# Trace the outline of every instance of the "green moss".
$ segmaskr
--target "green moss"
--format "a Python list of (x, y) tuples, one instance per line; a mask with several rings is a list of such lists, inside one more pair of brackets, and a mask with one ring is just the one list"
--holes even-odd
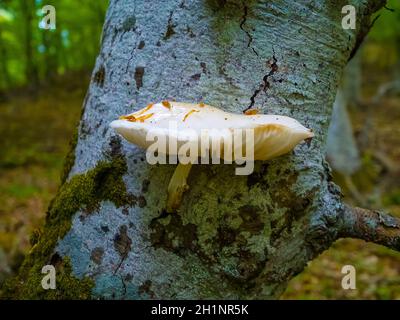
[(231, 44), (236, 37), (238, 33), (240, 33), (247, 18), (248, 11), (250, 10), (253, 1), (248, 1), (245, 5), (242, 1), (236, 0), (232, 1), (220, 0), (208, 0), (204, 3), (210, 12), (210, 16), (213, 17), (211, 26), (213, 30), (215, 30), (214, 34), (218, 42), (223, 45), (227, 45)]
[(57, 290), (44, 290), (41, 286), (41, 281), (43, 277), (41, 270), (44, 265), (53, 264), (54, 257), (53, 252), (58, 240), (63, 238), (71, 228), (72, 218), (77, 211), (82, 210), (87, 214), (93, 212), (99, 205), (101, 201), (107, 200), (111, 201), (118, 207), (135, 204), (135, 198), (127, 193), (125, 185), (121, 176), (127, 171), (126, 163), (123, 157), (117, 156), (110, 162), (101, 162), (93, 169), (84, 174), (73, 176), (71, 180), (63, 184), (55, 198), (52, 202), (47, 213), (45, 226), (43, 231), (37, 235), (36, 243), (32, 248), (21, 267), (18, 276), (6, 283), (2, 295), (6, 298), (29, 299), (74, 299), (89, 298), (93, 282), (87, 278), (81, 280), (74, 277), (71, 273), (71, 266), (67, 259), (56, 262), (57, 278)]
[(75, 151), (78, 140), (78, 130), (77, 128), (70, 142), (70, 145), (68, 153), (65, 159), (61, 175), (61, 184), (63, 184), (67, 179), (68, 175), (74, 164), (75, 160)]
[[(24, 299), (45, 299), (49, 300), (72, 299), (89, 299), (91, 296), (91, 290), (94, 285), (93, 281), (89, 278), (79, 279), (73, 276), (72, 271), (72, 266), (68, 257), (56, 264), (56, 289), (52, 290), (46, 290), (42, 288), (41, 283), (42, 279), (46, 275), (41, 273), (41, 268), (36, 264), (29, 274), (29, 278), (26, 284), (20, 277), (6, 283), (4, 292), (2, 298), (15, 299), (15, 298)], [(15, 291), (17, 287), (19, 291)]]

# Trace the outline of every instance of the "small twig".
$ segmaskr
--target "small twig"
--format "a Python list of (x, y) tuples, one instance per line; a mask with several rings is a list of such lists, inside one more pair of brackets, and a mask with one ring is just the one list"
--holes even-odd
[(338, 236), (340, 238), (347, 237), (360, 239), (382, 245), (397, 251), (400, 251), (400, 219), (392, 216), (383, 212), (360, 208), (346, 205), (343, 214), (341, 227)]
[(400, 81), (396, 80), (390, 82), (384, 83), (379, 86), (375, 96), (373, 96), (371, 100), (371, 104), (376, 105), (380, 103), (383, 97), (388, 96), (391, 92), (395, 91), (394, 92), (400, 91)]
[(372, 155), (376, 160), (380, 162), (386, 171), (391, 174), (395, 173), (400, 172), (400, 168), (387, 154), (382, 151), (378, 150), (376, 150)]
[(383, 8), (391, 12), (395, 12), (395, 9), (387, 7), (388, 6), (384, 5)]

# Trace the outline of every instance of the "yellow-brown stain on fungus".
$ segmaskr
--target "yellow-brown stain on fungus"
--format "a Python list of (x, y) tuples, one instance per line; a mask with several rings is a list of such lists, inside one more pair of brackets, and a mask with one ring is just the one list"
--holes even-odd
[(184, 122), (188, 117), (190, 115), (195, 112), (200, 112), (200, 111), (193, 109), (186, 114), (185, 115), (183, 119)]
[(136, 121), (145, 122), (143, 121), (153, 116), (155, 114), (153, 113), (149, 113), (151, 114), (144, 115), (136, 119), (138, 120)]
[(165, 100), (163, 102), (162, 100), (162, 105), (167, 108), (170, 109), (171, 109), (171, 105), (169, 101)]
[(251, 109), (247, 110), (243, 113), (246, 115), (255, 115), (259, 113), (260, 112), (256, 109)]
[[(133, 115), (128, 115), (119, 117), (120, 120), (126, 120), (130, 122), (138, 122), (136, 121), (143, 122), (147, 119), (153, 116), (154, 114), (155, 113), (152, 113), (138, 117)], [(141, 111), (140, 115), (142, 113)]]
[(153, 104), (151, 103), (147, 105), (144, 109), (139, 112), (135, 114), (136, 116), (144, 114), (146, 111), (150, 110), (153, 106)]
[(280, 133), (284, 132), (285, 128), (285, 127), (279, 124), (263, 124), (265, 125), (261, 125), (255, 128), (255, 134), (260, 134), (260, 132), (273, 132), (277, 134)]
[(120, 116), (119, 119), (122, 120), (126, 120), (132, 122), (136, 122), (137, 118), (135, 116), (131, 115), (122, 115), (124, 116)]

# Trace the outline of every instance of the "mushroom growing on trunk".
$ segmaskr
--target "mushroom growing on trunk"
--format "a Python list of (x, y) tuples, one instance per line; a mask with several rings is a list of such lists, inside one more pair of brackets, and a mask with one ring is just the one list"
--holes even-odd
[[(192, 164), (198, 163), (199, 155), (203, 161), (208, 161), (210, 156), (215, 160), (214, 156), (229, 162), (243, 160), (243, 152), (251, 150), (251, 155), (246, 154), (245, 161), (266, 160), (279, 156), (288, 152), (302, 141), (313, 137), (312, 131), (303, 126), (296, 120), (286, 116), (255, 114), (255, 112), (244, 114), (229, 113), (215, 107), (201, 103), (197, 104), (168, 101), (163, 101), (155, 104), (151, 104), (136, 112), (121, 117), (110, 124), (114, 129), (128, 141), (149, 151), (154, 143), (154, 136), (158, 136), (157, 142), (160, 146), (160, 139), (164, 141), (165, 145), (157, 150), (158, 153), (170, 159), (179, 158), (179, 163), (169, 183), (166, 210), (170, 213), (175, 211), (179, 208), (183, 194), (188, 189), (187, 180)], [(243, 132), (247, 133), (243, 143)], [(189, 150), (191, 155), (186, 155)], [(148, 159), (149, 153), (145, 155)]]

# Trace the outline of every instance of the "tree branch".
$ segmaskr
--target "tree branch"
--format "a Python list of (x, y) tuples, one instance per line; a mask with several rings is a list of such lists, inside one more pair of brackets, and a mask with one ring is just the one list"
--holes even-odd
[(365, 10), (362, 14), (359, 22), (360, 24), (360, 28), (358, 28), (358, 31), (355, 45), (352, 51), (348, 60), (351, 60), (355, 55), (363, 41), (366, 36), (376, 21), (379, 17), (379, 15), (377, 16), (371, 21), (371, 16), (380, 9), (386, 4), (387, 0), (369, 0)]
[(340, 238), (347, 237), (361, 239), (370, 242), (383, 245), (396, 251), (400, 251), (400, 219), (379, 211), (375, 211), (346, 205), (342, 218), (342, 224), (338, 236)]

